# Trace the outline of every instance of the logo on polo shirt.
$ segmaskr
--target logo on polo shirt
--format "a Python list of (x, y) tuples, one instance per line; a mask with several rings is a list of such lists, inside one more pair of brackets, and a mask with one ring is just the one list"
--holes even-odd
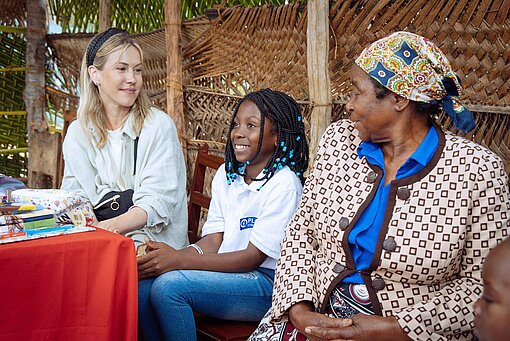
[(257, 219), (257, 217), (245, 217), (240, 219), (240, 230), (244, 230), (246, 229), (253, 228), (254, 224)]

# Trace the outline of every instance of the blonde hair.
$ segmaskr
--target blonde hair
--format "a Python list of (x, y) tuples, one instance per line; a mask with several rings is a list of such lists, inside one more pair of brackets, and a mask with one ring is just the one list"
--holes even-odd
[[(80, 88), (81, 94), (77, 114), (78, 119), (87, 136), (92, 137), (88, 128), (90, 124), (96, 131), (98, 136), (97, 147), (102, 148), (106, 143), (108, 135), (106, 125), (105, 110), (97, 87), (93, 82), (88, 72), (87, 59), (87, 52), (85, 52), (82, 62), (80, 76)], [(92, 65), (99, 70), (103, 69), (110, 54), (119, 50), (123, 53), (131, 46), (137, 49), (143, 63), (143, 52), (138, 42), (132, 37), (125, 33), (113, 34), (97, 51)], [(139, 135), (143, 126), (145, 119), (150, 116), (151, 103), (142, 85), (138, 96), (130, 110), (129, 115), (134, 115), (133, 124), (133, 128), (136, 134)], [(86, 50), (88, 51), (90, 47), (90, 43)]]

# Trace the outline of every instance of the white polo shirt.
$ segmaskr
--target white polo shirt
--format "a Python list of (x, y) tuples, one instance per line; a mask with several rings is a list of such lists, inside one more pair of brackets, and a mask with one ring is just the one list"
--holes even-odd
[(239, 175), (231, 185), (227, 184), (224, 164), (218, 170), (212, 182), (212, 198), (206, 221), (202, 229), (202, 236), (214, 233), (223, 232), (223, 240), (218, 253), (222, 253), (243, 250), (247, 248), (249, 241), (268, 257), (260, 266), (265, 268), (274, 269), (280, 252), (281, 243), (285, 235), (285, 228), (297, 208), (302, 192), (302, 186), (298, 177), (287, 166), (276, 172), (273, 176), (261, 189), (257, 190), (263, 182), (254, 180), (249, 186), (244, 182), (244, 178)]

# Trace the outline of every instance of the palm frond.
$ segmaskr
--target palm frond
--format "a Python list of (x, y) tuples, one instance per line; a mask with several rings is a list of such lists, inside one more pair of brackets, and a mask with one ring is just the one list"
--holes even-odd
[[(124, 29), (132, 33), (137, 33), (153, 31), (164, 27), (164, 6), (165, 0), (137, 1), (124, 0), (112, 0), (112, 11), (111, 18), (112, 26)], [(98, 16), (99, 0), (48, 0), (49, 7), (50, 11), (49, 15), (53, 17), (56, 23), (60, 25), (64, 33), (90, 32), (97, 32), (98, 28)], [(182, 0), (181, 5), (181, 16), (182, 20), (189, 19), (203, 15), (206, 9), (217, 6), (232, 7), (237, 5), (252, 6), (260, 6), (265, 4), (276, 5), (281, 5), (287, 2), (284, 0)], [(298, 2), (297, 0), (287, 1), (288, 2)]]

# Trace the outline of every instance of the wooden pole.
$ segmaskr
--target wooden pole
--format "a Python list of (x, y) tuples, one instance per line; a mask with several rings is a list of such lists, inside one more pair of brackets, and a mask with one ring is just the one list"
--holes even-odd
[(307, 64), (310, 104), (312, 108), (311, 117), (310, 152), (310, 160), (315, 160), (317, 148), (321, 137), (325, 130), (331, 122), (332, 100), (329, 72), (329, 61), (328, 57), (329, 53), (329, 0), (309, 0), (307, 6)]
[[(28, 185), (33, 188), (50, 187), (47, 176), (39, 172), (40, 165), (45, 162), (43, 156), (31, 152), (47, 141), (42, 141), (41, 136), (48, 134), (45, 119), (45, 46), (47, 29), (46, 28), (46, 11), (45, 0), (26, 1), (27, 18), (26, 41), (26, 60), (25, 87), (23, 96), (25, 104), (27, 116), (27, 128), (29, 155), (28, 164)], [(47, 148), (47, 155), (52, 152)]]
[(181, 28), (181, 21), (180, 17), (181, 9), (181, 0), (165, 0), (165, 32), (167, 51), (167, 78), (166, 82), (167, 106), (167, 113), (173, 120), (176, 126), (180, 141), (184, 151), (186, 151), (186, 133), (184, 120), (183, 97), (182, 72)]
[(106, 30), (111, 27), (111, 9), (112, 5), (111, 0), (100, 0), (99, 3), (99, 32), (102, 32)]
[(45, 0), (36, 0), (32, 1), (27, 1), (27, 5), (26, 56), (26, 64), (24, 98), (27, 114), (27, 131), (46, 131), (46, 125), (44, 117), (45, 103), (45, 59), (46, 17)]

